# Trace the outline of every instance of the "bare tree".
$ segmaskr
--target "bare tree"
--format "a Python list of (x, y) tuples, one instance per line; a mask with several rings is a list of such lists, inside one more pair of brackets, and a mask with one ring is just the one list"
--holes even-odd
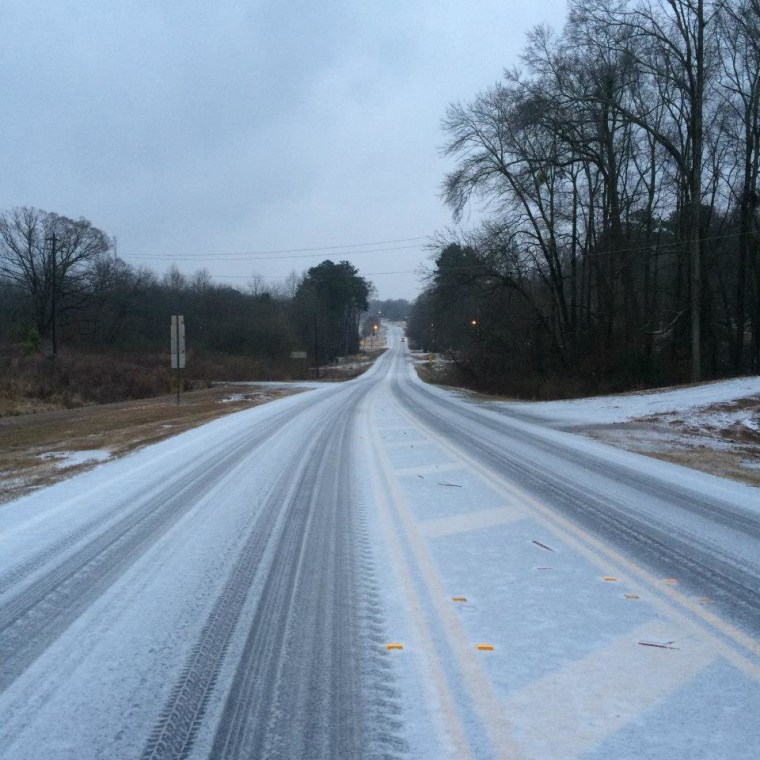
[[(643, 382), (701, 376), (757, 366), (760, 355), (760, 0), (572, 0), (569, 20), (560, 36), (541, 26), (530, 32), (522, 57), (524, 69), (505, 71), (504, 80), (466, 104), (451, 105), (442, 124), (447, 137), (445, 152), (457, 162), (444, 181), (443, 196), (457, 216), (472, 197), (481, 199), (491, 216), (471, 242), (477, 259), (489, 272), (485, 280), (503, 284), (502, 307), (507, 293), (520, 294), (534, 310), (535, 325), (550, 338), (547, 345), (571, 372), (581, 364), (598, 378), (632, 372)], [(433, 273), (425, 309), (445, 300)], [(752, 361), (745, 360), (748, 333), (753, 344)]]
[(702, 258), (701, 246), (705, 107), (710, 81), (708, 74), (717, 62), (717, 18), (724, 3), (720, 0), (641, 0), (635, 4), (581, 2), (577, 4), (578, 16), (586, 20), (591, 34), (601, 33), (608, 28), (619, 29), (620, 50), (634, 62), (639, 77), (658, 102), (665, 105), (671, 117), (667, 125), (655, 126), (650, 117), (651, 100), (617, 98), (614, 106), (624, 117), (651, 134), (668, 152), (679, 173), (689, 251), (689, 308), (691, 324), (691, 341), (692, 381), (701, 378)]
[(176, 264), (172, 264), (162, 278), (163, 285), (169, 290), (178, 293), (188, 288), (189, 284), (188, 277), (178, 268)]
[(63, 216), (27, 207), (19, 207), (0, 215), (0, 273), (23, 289), (30, 297), (33, 322), (41, 337), (50, 338), (53, 356), (57, 350), (57, 324), (61, 317), (84, 306), (91, 298), (90, 276), (97, 260), (109, 251), (111, 242), (107, 235), (83, 218), (73, 220)]
[(262, 275), (255, 273), (249, 278), (247, 285), (247, 290), (252, 296), (257, 297), (262, 296), (269, 291), (266, 281)]
[(198, 270), (190, 277), (189, 284), (191, 290), (198, 294), (203, 294), (209, 291), (213, 286), (213, 279), (208, 269), (204, 268)]
[(304, 278), (304, 274), (300, 274), (295, 271), (291, 271), (285, 279), (283, 283), (283, 289), (287, 298), (294, 299)]
[[(755, 220), (760, 202), (758, 195), (758, 181), (760, 174), (760, 0), (736, 0), (727, 4), (722, 21), (722, 33), (720, 38), (723, 75), (721, 82), (722, 105), (728, 117), (723, 124), (724, 134), (735, 158), (736, 174), (727, 178), (737, 210), (739, 224), (738, 251), (735, 286), (733, 368), (737, 373), (743, 368), (745, 336), (747, 328), (748, 276), (754, 272), (756, 294), (760, 294), (760, 258)], [(760, 300), (754, 304), (751, 319), (755, 338), (754, 363), (760, 362)]]

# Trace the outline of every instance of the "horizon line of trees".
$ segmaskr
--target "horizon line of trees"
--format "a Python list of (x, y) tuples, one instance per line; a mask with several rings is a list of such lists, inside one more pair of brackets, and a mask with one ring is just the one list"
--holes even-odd
[(428, 288), (418, 300), (410, 322), (414, 340), (422, 346), (453, 350), (483, 386), (504, 386), (519, 376), (576, 378), (588, 389), (677, 382), (760, 370), (760, 0), (570, 0), (569, 17), (560, 33), (540, 26), (528, 34), (520, 69), (505, 71), (503, 80), (466, 103), (451, 104), (443, 121), (445, 152), (456, 164), (443, 183), (443, 197), (458, 219), (471, 200), (484, 202), (489, 216), (478, 228), (464, 235), (441, 234)]
[(327, 363), (339, 356), (358, 351), (361, 314), (368, 309), (372, 286), (349, 261), (333, 262), (328, 259), (300, 275), (294, 272), (283, 282), (265, 285), (261, 277), (253, 276), (244, 291), (214, 281), (205, 268), (187, 276), (174, 265), (161, 277), (147, 267), (134, 267), (116, 256), (113, 239), (84, 219), (75, 220), (35, 208), (21, 207), (0, 213), (0, 342), (6, 346), (17, 345), (54, 356), (60, 347), (84, 351), (133, 353), (168, 353), (169, 319), (172, 314), (184, 314), (188, 332), (188, 347), (190, 351), (251, 356), (273, 363), (289, 360), (292, 351), (307, 351), (308, 361), (302, 369)]

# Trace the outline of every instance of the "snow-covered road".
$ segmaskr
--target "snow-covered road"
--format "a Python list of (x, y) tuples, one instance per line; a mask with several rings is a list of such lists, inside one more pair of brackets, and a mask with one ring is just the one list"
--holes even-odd
[(57, 760), (99, 758), (420, 758), (755, 759), (760, 740), (760, 496), (757, 490), (628, 453), (484, 408), (417, 381), (397, 328), (389, 328), (390, 349), (365, 376), (349, 383), (325, 386), (219, 420), (0, 508), (0, 758)]

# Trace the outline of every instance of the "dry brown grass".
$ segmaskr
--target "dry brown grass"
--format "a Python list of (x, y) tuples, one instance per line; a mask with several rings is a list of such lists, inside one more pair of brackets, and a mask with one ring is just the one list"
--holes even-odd
[[(87, 452), (107, 450), (113, 458), (177, 434), (221, 416), (297, 392), (295, 388), (263, 387), (232, 383), (212, 385), (213, 377), (227, 377), (236, 381), (293, 379), (307, 374), (307, 368), (296, 362), (265, 366), (250, 357), (219, 356), (194, 359), (192, 374), (188, 371), (184, 381), (194, 389), (183, 392), (181, 405), (177, 406), (175, 396), (166, 394), (175, 378), (166, 367), (165, 357), (140, 357), (140, 364), (121, 357), (105, 357), (86, 354), (60, 355), (54, 364), (39, 355), (29, 356), (7, 349), (4, 355), (0, 350), (0, 503), (95, 466), (95, 462), (60, 467), (62, 457), (44, 456), (64, 452)], [(321, 368), (320, 377), (340, 382), (362, 374), (385, 349), (376, 349), (346, 363)], [(233, 394), (241, 399), (222, 403), (222, 399)]]
[[(113, 457), (118, 457), (143, 446), (154, 443), (227, 414), (261, 404), (297, 392), (295, 388), (238, 386), (234, 384), (225, 384), (202, 390), (184, 393), (179, 407), (174, 395), (71, 409), (47, 410), (44, 404), (30, 403), (36, 413), (11, 416), (0, 418), (0, 502), (15, 498), (41, 486), (53, 483), (94, 466), (90, 464), (82, 464), (62, 469), (56, 466), (55, 461), (40, 459), (42, 455), (52, 452), (76, 452), (108, 449)], [(240, 396), (239, 400), (222, 402), (231, 395)]]
[[(760, 432), (742, 423), (741, 418), (748, 417), (760, 424), (760, 396), (754, 396), (716, 404), (682, 415), (675, 413), (658, 414), (625, 423), (582, 427), (576, 430), (604, 442), (626, 449), (754, 486), (760, 486)], [(733, 420), (728, 424), (720, 420), (722, 414), (725, 421)], [(740, 418), (735, 417), (736, 412), (743, 412)]]
[[(169, 354), (92, 353), (65, 348), (54, 361), (38, 353), (30, 354), (15, 346), (0, 345), (0, 416), (29, 413), (59, 408), (73, 408), (95, 404), (107, 404), (133, 399), (153, 398), (170, 392), (176, 388), (176, 375), (169, 367)], [(182, 374), (183, 389), (188, 391), (210, 388), (217, 379), (233, 381), (283, 381), (306, 379), (308, 371), (303, 362), (264, 360), (245, 355), (209, 354), (197, 355), (189, 351), (186, 370)]]
[(721, 477), (729, 478), (748, 485), (760, 487), (760, 458), (756, 462), (756, 467), (751, 468), (747, 466), (747, 457), (737, 452), (708, 450), (696, 451), (692, 449), (682, 449), (665, 452), (649, 452), (650, 456)]

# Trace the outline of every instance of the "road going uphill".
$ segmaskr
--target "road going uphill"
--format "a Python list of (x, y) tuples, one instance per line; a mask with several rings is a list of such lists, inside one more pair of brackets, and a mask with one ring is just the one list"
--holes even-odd
[(345, 384), (329, 384), (215, 421), (0, 508), (0, 757), (11, 760), (315, 758), (319, 759), (574, 758), (741, 758), (760, 743), (758, 721), (736, 721), (735, 715), (760, 714), (760, 499), (755, 489), (630, 454), (495, 411), (417, 380), (398, 327), (387, 327), (389, 349), (365, 375)]

